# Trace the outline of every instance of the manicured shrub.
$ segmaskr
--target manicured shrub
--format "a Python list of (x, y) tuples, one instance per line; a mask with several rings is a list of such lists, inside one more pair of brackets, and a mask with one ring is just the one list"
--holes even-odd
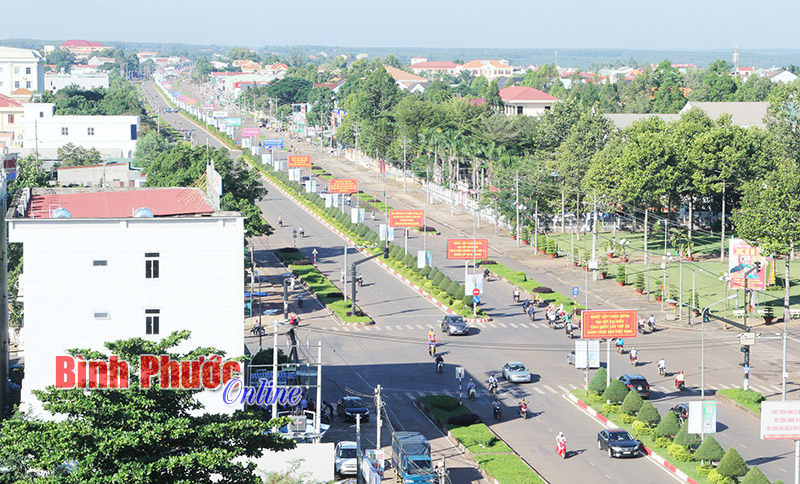
[(716, 469), (719, 474), (733, 479), (737, 479), (745, 475), (748, 471), (747, 465), (735, 448), (731, 447), (725, 453)]
[(408, 253), (403, 257), (402, 261), (403, 265), (410, 268), (416, 266), (416, 259), (412, 254)]
[(634, 433), (638, 436), (646, 436), (650, 435), (652, 430), (650, 426), (645, 422), (640, 421), (636, 420), (630, 425), (633, 427)]
[(441, 273), (437, 267), (433, 266), (432, 266), (429, 273), (427, 277), (434, 282), (434, 286), (437, 282), (439, 282), (434, 279)]
[(467, 426), (475, 424), (482, 422), (480, 416), (476, 414), (472, 413), (468, 413), (449, 417), (447, 423), (453, 426)]
[(444, 276), (438, 285), (438, 288), (442, 291), (446, 293), (450, 285), (453, 281), (448, 277)]
[(426, 265), (426, 266), (422, 268), (419, 272), (420, 276), (427, 278), (431, 271), (431, 267)]
[(389, 254), (390, 258), (394, 259), (398, 259), (400, 258), (402, 253), (404, 253), (402, 248), (396, 245), (392, 244), (391, 243)]
[(620, 405), (619, 405), (604, 403), (603, 406), (603, 413), (607, 415), (612, 414), (618, 414), (620, 410)]
[(714, 438), (715, 437), (708, 435), (702, 442), (694, 454), (695, 459), (702, 461), (720, 461), (724, 455), (724, 450)]
[(462, 303), (467, 307), (472, 307), (473, 303), (472, 296), (468, 295), (465, 295), (462, 300)]
[(688, 433), (688, 422), (684, 422), (681, 426), (677, 434), (675, 435), (674, 440), (675, 443), (686, 446), (690, 448), (695, 448), (700, 445), (701, 441), (699, 435), (695, 434)]
[(550, 255), (551, 254), (556, 254), (558, 250), (558, 247), (553, 239), (551, 239), (551, 238), (547, 240), (546, 245), (546, 253)]
[(651, 402), (645, 401), (636, 416), (637, 420), (647, 423), (651, 427), (656, 425), (661, 421), (661, 417), (657, 409), (653, 406)]
[(460, 284), (456, 281), (451, 281), (450, 285), (447, 287), (446, 291), (447, 295), (453, 298), (457, 298), (464, 294), (463, 288), (461, 288)]
[(671, 439), (666, 437), (655, 437), (654, 442), (657, 447), (662, 448), (668, 448), (673, 443)]
[(769, 480), (757, 466), (753, 466), (747, 473), (740, 482), (742, 484), (770, 484)]
[(631, 389), (626, 396), (622, 404), (621, 408), (621, 412), (625, 414), (631, 415), (635, 415), (640, 409), (643, 403), (643, 401), (641, 397), (635, 389)]
[(636, 277), (634, 285), (635, 290), (640, 291), (644, 291), (646, 287), (644, 274), (640, 273), (639, 272)]
[(606, 389), (606, 382), (607, 376), (606, 369), (601, 367), (597, 370), (595, 374), (590, 381), (588, 387), (588, 391), (596, 395), (602, 395)]
[(293, 262), (292, 265), (311, 265), (314, 263), (311, 261), (307, 259), (303, 258), (302, 259), (298, 259)]
[(623, 424), (629, 425), (635, 421), (635, 417), (636, 416), (623, 413), (621, 413), (619, 417)]
[(660, 421), (654, 430), (653, 435), (663, 437), (674, 438), (678, 434), (680, 427), (676, 415), (672, 412), (668, 412), (664, 418)]
[(681, 462), (688, 462), (694, 460), (693, 456), (687, 447), (676, 443), (672, 443), (668, 448), (667, 451), (674, 460)]
[(628, 390), (624, 384), (620, 381), (616, 379), (612, 379), (609, 384), (608, 388), (606, 388), (602, 395), (604, 400), (608, 401), (615, 404), (621, 404), (627, 395)]
[(722, 475), (718, 472), (716, 468), (712, 468), (706, 476), (709, 481), (714, 484), (734, 484), (733, 479)]
[(537, 286), (532, 289), (532, 292), (536, 293), (545, 294), (549, 294), (554, 292), (552, 288), (544, 286)]
[(624, 265), (619, 265), (617, 269), (616, 276), (617, 283), (618, 282), (622, 282), (624, 284), (626, 281), (626, 270)]

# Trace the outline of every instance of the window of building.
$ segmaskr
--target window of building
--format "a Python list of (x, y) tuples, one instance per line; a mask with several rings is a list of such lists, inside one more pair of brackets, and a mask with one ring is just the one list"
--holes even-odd
[(130, 128), (131, 140), (137, 140), (137, 125), (134, 124), (130, 126)]
[(40, 111), (39, 113), (39, 117), (42, 118), (43, 118), (43, 111)]
[(31, 74), (31, 69), (30, 67), (26, 67), (26, 71), (25, 73), (27, 74)]
[(8, 114), (8, 124), (14, 124), (15, 121), (14, 114)]
[(551, 106), (545, 106), (544, 109), (546, 110), (550, 110), (551, 108)]
[(88, 127), (87, 130), (87, 135), (92, 136), (94, 135), (94, 128), (92, 127)]
[(26, 81), (26, 88), (30, 89), (31, 87), (31, 81)]
[(94, 312), (93, 315), (94, 319), (101, 320), (111, 320), (110, 316), (108, 312)]
[(14, 84), (14, 86), (15, 88), (19, 88), (19, 81), (15, 81)]
[(159, 261), (159, 253), (145, 253), (145, 276), (147, 279), (151, 279), (159, 278)]
[(15, 67), (14, 70), (14, 74), (19, 74), (19, 67)]
[(68, 136), (68, 127), (62, 127), (61, 130), (61, 135), (64, 136)]
[(156, 309), (145, 309), (146, 321), (146, 334), (151, 335), (155, 335), (159, 334), (159, 328), (160, 310)]
[(93, 266), (98, 267), (102, 267), (107, 266), (107, 260), (93, 260)]
[(523, 114), (523, 107), (521, 106), (517, 106), (516, 111), (517, 114)]

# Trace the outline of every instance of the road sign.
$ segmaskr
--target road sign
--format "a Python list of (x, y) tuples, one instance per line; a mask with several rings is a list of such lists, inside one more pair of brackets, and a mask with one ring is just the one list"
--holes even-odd
[(456, 378), (461, 379), (465, 378), (464, 377), (464, 367), (458, 366), (460, 367), (456, 367)]
[(577, 286), (573, 286), (572, 289), (572, 295), (574, 296), (578, 296), (579, 294), (579, 287)]
[(800, 439), (800, 401), (795, 400), (793, 401), (765, 401), (761, 402), (761, 439), (783, 439), (796, 440)]
[(480, 289), (478, 288), (474, 288), (472, 292), (473, 296), (479, 296), (480, 294)]
[(473, 303), (478, 304), (480, 303), (480, 299), (479, 296), (476, 295), (472, 297), (472, 299)]
[(743, 333), (739, 334), (739, 341), (740, 345), (746, 346), (755, 345), (756, 343), (756, 333), (750, 332), (748, 333)]
[(744, 366), (743, 367), (743, 371), (746, 375), (747, 374), (750, 372), (750, 366), (746, 365)]
[(317, 254), (318, 256), (318, 252), (316, 248), (314, 250), (313, 248), (312, 254), (316, 256)]
[(274, 148), (283, 149), (283, 140), (281, 139), (264, 139), (266, 140), (262, 140), (262, 147), (266, 149), (267, 148)]

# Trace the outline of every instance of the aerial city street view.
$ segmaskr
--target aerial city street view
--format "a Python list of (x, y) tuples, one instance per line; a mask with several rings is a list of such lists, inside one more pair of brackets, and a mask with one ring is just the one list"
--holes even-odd
[(670, 5), (531, 4), (324, 2), (239, 5), (223, 23), (219, 3), (140, 2), (81, 9), (47, 0), (43, 4), (6, 6), (11, 20), (0, 36), (1, 280), (0, 412), (0, 483), (493, 484), (595, 483), (800, 484), (800, 45), (793, 34), (800, 3), (766, 9), (718, 0)]

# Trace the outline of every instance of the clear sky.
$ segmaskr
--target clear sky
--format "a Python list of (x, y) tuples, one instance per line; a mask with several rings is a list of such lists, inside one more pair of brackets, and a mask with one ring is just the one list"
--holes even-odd
[(335, 45), (359, 47), (574, 48), (609, 48), (675, 50), (731, 49), (735, 42), (742, 49), (794, 49), (800, 47), (800, 36), (796, 36), (796, 21), (800, 14), (800, 3), (796, 0), (670, 0), (520, 0), (504, 1), (468, 0), (402, 0), (398, 1), (376, 0), (248, 0), (231, 2), (206, 0), (183, 1), (169, 0), (83, 0), (77, 3), (60, 0), (10, 1), (3, 8), (6, 19), (0, 37), (13, 38), (108, 40), (150, 42), (178, 42), (194, 44), (245, 45), (255, 48), (265, 45)]

